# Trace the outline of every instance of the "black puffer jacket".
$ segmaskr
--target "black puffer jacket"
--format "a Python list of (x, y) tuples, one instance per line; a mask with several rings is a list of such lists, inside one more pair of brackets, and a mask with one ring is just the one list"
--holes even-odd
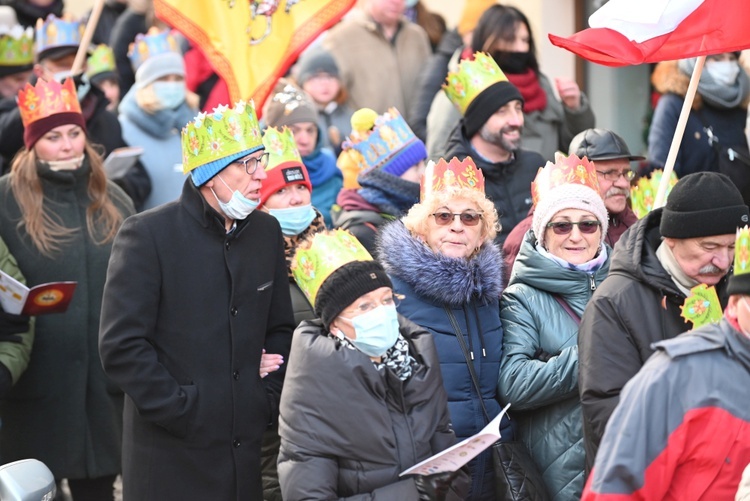
[(463, 133), (463, 119), (454, 130), (449, 141), (445, 156), (446, 161), (456, 156), (460, 161), (468, 156), (473, 159), (477, 167), (481, 169), (485, 178), (485, 191), (488, 198), (492, 200), (497, 210), (502, 228), (497, 234), (495, 241), (501, 249), (507, 236), (514, 227), (527, 216), (532, 204), (530, 187), (539, 167), (543, 167), (546, 163), (542, 156), (535, 152), (521, 149), (515, 152), (514, 158), (508, 162), (496, 163), (490, 163), (481, 158), (473, 149), (469, 141)]
[[(439, 363), (433, 340), (429, 333), (403, 317), (399, 317), (400, 332), (409, 343), (409, 354), (417, 360), (412, 376), (403, 382), (389, 369), (377, 370), (368, 356), (357, 350), (349, 349), (327, 335), (320, 321), (304, 321), (294, 333), (280, 409), (279, 432), (281, 440), (278, 468), (283, 497), (286, 501), (343, 499), (352, 500), (415, 500), (419, 497), (412, 477), (398, 478), (400, 472), (452, 445), (456, 439), (451, 426)], [(468, 476), (463, 471), (453, 484), (457, 491), (447, 499), (462, 499), (468, 487)]]
[[(586, 450), (587, 472), (591, 468), (608, 420), (618, 403), (621, 389), (640, 369), (653, 353), (652, 343), (675, 337), (690, 327), (681, 316), (681, 307), (686, 298), (657, 259), (656, 251), (661, 242), (659, 227), (663, 209), (656, 209), (625, 232), (616, 246), (612, 258), (609, 275), (599, 287), (585, 310), (580, 327), (578, 343), (579, 351), (579, 385), (583, 414), (584, 441)], [(716, 287), (723, 306), (726, 305), (726, 276)]]

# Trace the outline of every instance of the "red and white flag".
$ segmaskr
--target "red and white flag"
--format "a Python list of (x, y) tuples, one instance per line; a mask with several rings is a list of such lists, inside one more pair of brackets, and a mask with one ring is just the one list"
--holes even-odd
[(589, 17), (590, 27), (567, 38), (550, 34), (549, 39), (555, 45), (566, 49), (590, 61), (609, 66), (621, 66), (679, 59), (742, 50), (750, 47), (750, 2), (746, 0), (611, 0)]

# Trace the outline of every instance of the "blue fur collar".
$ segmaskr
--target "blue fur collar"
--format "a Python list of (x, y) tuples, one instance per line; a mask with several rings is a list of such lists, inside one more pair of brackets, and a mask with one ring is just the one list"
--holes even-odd
[(500, 250), (493, 242), (486, 242), (471, 260), (452, 258), (434, 252), (420, 240), (412, 236), (401, 221), (396, 221), (381, 228), (379, 232), (378, 254), (382, 265), (390, 275), (407, 283), (419, 295), (435, 302), (456, 306), (475, 300), (485, 303), (498, 300), (502, 290), (502, 270), (503, 262)]

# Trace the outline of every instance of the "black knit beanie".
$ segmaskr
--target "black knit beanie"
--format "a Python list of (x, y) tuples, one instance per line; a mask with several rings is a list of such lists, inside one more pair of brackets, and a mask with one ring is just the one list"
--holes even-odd
[(326, 278), (319, 288), (315, 301), (315, 312), (322, 321), (327, 330), (330, 325), (341, 312), (363, 295), (382, 287), (392, 287), (392, 282), (383, 268), (377, 261), (354, 261), (343, 265)]
[(742, 274), (734, 274), (728, 279), (727, 295), (750, 295), (750, 273), (746, 273)]
[(726, 175), (714, 172), (699, 172), (687, 175), (679, 180), (670, 193), (662, 213), (660, 232), (662, 237), (684, 239), (736, 233), (737, 228), (748, 224), (749, 212), (738, 189)]
[(464, 115), (463, 127), (466, 136), (469, 140), (475, 135), (495, 112), (510, 101), (519, 100), (523, 105), (524, 101), (520, 91), (511, 83), (505, 80), (496, 82), (485, 89), (469, 104)]

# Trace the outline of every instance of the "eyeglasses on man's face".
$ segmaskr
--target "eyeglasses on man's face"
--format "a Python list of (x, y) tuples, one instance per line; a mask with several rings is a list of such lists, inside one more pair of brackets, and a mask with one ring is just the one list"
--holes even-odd
[(458, 217), (462, 224), (468, 226), (476, 226), (483, 217), (482, 213), (471, 212), (453, 213), (445, 211), (441, 211), (431, 214), (435, 219), (437, 225), (442, 226), (452, 224), (456, 217)]
[(255, 157), (250, 157), (234, 161), (238, 164), (243, 165), (245, 172), (249, 175), (253, 175), (256, 171), (259, 166), (264, 169), (268, 166), (269, 154), (268, 152), (265, 152), (259, 156)]
[(629, 168), (623, 169), (613, 169), (605, 171), (595, 171), (600, 175), (608, 181), (614, 182), (618, 180), (621, 176), (630, 182), (635, 176), (635, 172)]
[(565, 235), (571, 233), (574, 225), (578, 227), (580, 232), (584, 234), (594, 234), (601, 225), (601, 223), (597, 220), (586, 220), (577, 222), (565, 221), (551, 222), (547, 224), (547, 228), (552, 228), (553, 232), (558, 235)]

